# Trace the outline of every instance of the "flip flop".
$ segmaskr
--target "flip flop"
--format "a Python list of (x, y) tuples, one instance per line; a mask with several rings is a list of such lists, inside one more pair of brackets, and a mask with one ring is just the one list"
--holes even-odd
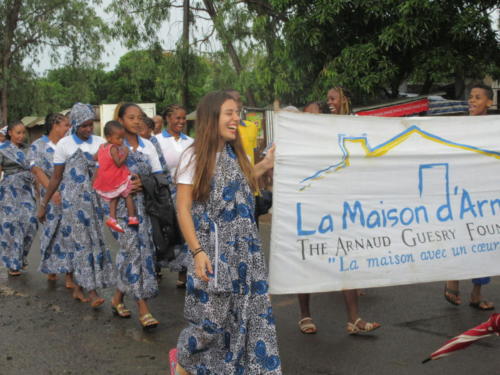
[[(495, 306), (490, 302), (486, 300), (482, 300), (478, 302), (470, 302), (469, 305), (475, 309), (482, 311), (485, 311), (494, 310)], [(482, 307), (486, 305), (488, 307)]]
[(21, 275), (21, 271), (17, 270), (9, 270), (8, 273), (10, 276), (19, 276)]
[(444, 298), (451, 304), (457, 306), (461, 305), (461, 301), (459, 304), (457, 301), (457, 297), (458, 299), (460, 294), (458, 290), (454, 290), (446, 287), (446, 285), (445, 284), (444, 293)]

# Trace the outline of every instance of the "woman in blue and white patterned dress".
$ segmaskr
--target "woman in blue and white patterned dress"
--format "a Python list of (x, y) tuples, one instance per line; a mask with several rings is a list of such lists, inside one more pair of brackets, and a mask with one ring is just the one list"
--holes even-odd
[[(61, 273), (66, 273), (66, 287), (70, 289), (74, 288), (72, 276), (73, 269), (72, 256), (73, 254), (67, 251), (71, 246), (67, 239), (72, 231), (67, 226), (62, 223), (62, 216), (61, 197), (60, 192), (55, 192), (47, 206), (46, 214), (47, 220), (44, 222), (40, 236), (40, 244), (41, 258), (39, 270), (43, 273), (48, 274), (48, 280), (57, 280), (56, 274)], [(43, 199), (54, 169), (53, 162), (54, 155), (57, 143), (68, 133), (70, 126), (68, 119), (63, 115), (59, 113), (53, 113), (46, 116), (45, 129), (46, 134), (31, 144), (28, 156), (32, 172), (40, 186), (41, 199)]]
[(188, 267), (187, 287), (184, 313), (189, 326), (180, 333), (177, 346), (177, 374), (282, 374), (273, 315), (268, 293), (267, 274), (261, 249), (261, 244), (254, 216), (254, 192), (257, 188), (256, 179), (272, 167), (274, 163), (274, 148), (270, 149), (263, 161), (252, 167), (243, 149), (238, 131), (239, 118), (238, 103), (225, 92), (215, 92), (206, 95), (197, 106), (197, 137), (192, 146), (183, 153), (175, 178), (177, 183), (177, 207), (180, 227), (192, 254)]
[(38, 223), (35, 216), (36, 208), (33, 180), (29, 168), (27, 157), (28, 146), (24, 143), (26, 135), (26, 129), (22, 122), (14, 122), (8, 126), (6, 134), (6, 141), (0, 145), (0, 173), (5, 173), (0, 185), (0, 258), (4, 266), (9, 269), (10, 276), (19, 276), (26, 263), (26, 259), (38, 227)]
[[(93, 121), (95, 114), (91, 106), (77, 102), (71, 109), (69, 118), (72, 129), (72, 134), (61, 139), (56, 146), (54, 157), (54, 170), (45, 194), (40, 205), (38, 216), (41, 221), (45, 219), (48, 203), (59, 188), (62, 200), (62, 230), (69, 236), (65, 239), (69, 245), (64, 249), (73, 263), (73, 275), (76, 286), (73, 290), (73, 297), (83, 302), (90, 302), (92, 308), (96, 308), (104, 303), (104, 299), (97, 294), (97, 288), (105, 288), (114, 283), (114, 270), (110, 252), (104, 242), (103, 227), (103, 211), (100, 199), (92, 188), (92, 179), (95, 167), (93, 156), (105, 141), (100, 137), (93, 135)], [(89, 299), (84, 296), (82, 288), (88, 291)]]
[(142, 121), (142, 111), (135, 103), (125, 103), (120, 106), (117, 115), (117, 119), (125, 128), (125, 143), (130, 149), (126, 163), (133, 176), (135, 187), (132, 192), (139, 222), (138, 226), (134, 228), (126, 225), (127, 211), (123, 200), (119, 201), (117, 209), (117, 220), (125, 230), (124, 234), (113, 232), (119, 243), (119, 251), (116, 258), (117, 276), (117, 290), (112, 300), (113, 312), (123, 318), (131, 317), (131, 312), (124, 306), (124, 296), (128, 294), (134, 297), (137, 303), (140, 323), (144, 329), (155, 328), (159, 323), (150, 312), (147, 301), (157, 295), (159, 291), (155, 266), (155, 249), (152, 234), (152, 228), (149, 216), (145, 213), (144, 196), (142, 192), (140, 176), (149, 175), (155, 173), (161, 173), (162, 169), (156, 149), (151, 142), (137, 135)]

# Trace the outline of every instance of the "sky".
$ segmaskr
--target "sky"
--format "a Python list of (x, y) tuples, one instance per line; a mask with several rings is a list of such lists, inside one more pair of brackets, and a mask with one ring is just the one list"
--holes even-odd
[[(164, 23), (159, 31), (161, 46), (166, 50), (175, 49), (175, 45), (181, 36), (182, 32), (182, 26), (183, 12), (181, 8), (172, 8), (171, 11), (170, 19)], [(120, 41), (112, 41), (110, 44), (106, 45), (105, 50), (101, 57), (101, 62), (106, 65), (105, 70), (113, 70), (122, 55), (129, 51)], [(33, 65), (36, 73), (40, 75), (45, 75), (46, 71), (57, 68), (64, 65), (64, 61), (57, 64), (51, 63), (49, 56), (48, 49), (43, 53), (39, 63), (33, 64), (28, 60), (26, 65)], [(112, 22), (114, 15), (105, 12), (105, 8), (111, 3), (111, 0), (104, 0), (102, 6), (96, 6), (96, 13), (108, 24)], [(206, 29), (209, 21), (197, 20), (197, 24)]]

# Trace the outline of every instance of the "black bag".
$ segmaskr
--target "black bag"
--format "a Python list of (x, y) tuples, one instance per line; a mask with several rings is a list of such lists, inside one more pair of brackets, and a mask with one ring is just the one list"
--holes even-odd
[(255, 214), (256, 218), (257, 218), (262, 215), (267, 214), (272, 206), (272, 192), (267, 190), (262, 190), (259, 195), (255, 197)]
[(161, 173), (147, 176), (140, 176), (142, 182), (144, 193), (145, 210), (150, 217), (153, 231), (153, 240), (156, 250), (156, 255), (157, 261), (167, 260), (168, 261), (175, 259), (174, 247), (183, 243), (183, 239), (178, 225), (175, 208), (171, 195), (166, 174)]

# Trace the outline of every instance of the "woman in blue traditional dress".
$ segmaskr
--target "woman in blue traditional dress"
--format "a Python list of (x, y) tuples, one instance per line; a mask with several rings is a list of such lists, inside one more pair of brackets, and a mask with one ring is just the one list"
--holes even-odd
[(142, 120), (142, 111), (135, 103), (123, 103), (117, 112), (118, 120), (125, 127), (125, 143), (130, 149), (126, 163), (133, 176), (135, 187), (133, 197), (140, 225), (134, 228), (126, 225), (127, 211), (124, 200), (120, 200), (117, 209), (117, 221), (123, 225), (124, 233), (113, 232), (119, 243), (119, 251), (116, 258), (117, 276), (117, 289), (112, 299), (113, 312), (123, 318), (131, 317), (131, 312), (124, 306), (124, 296), (128, 294), (134, 297), (137, 303), (139, 320), (143, 328), (147, 329), (156, 327), (159, 323), (150, 312), (147, 301), (157, 295), (159, 291), (155, 266), (155, 249), (152, 234), (152, 228), (149, 216), (145, 213), (144, 196), (142, 192), (140, 176), (149, 175), (162, 172), (162, 167), (155, 147), (151, 142), (138, 136)]
[(7, 127), (6, 140), (0, 145), (0, 173), (5, 173), (0, 185), (0, 257), (3, 264), (8, 269), (11, 276), (19, 276), (26, 263), (26, 259), (38, 227), (38, 223), (35, 216), (36, 212), (36, 206), (34, 192), (34, 185), (27, 157), (28, 145), (24, 143), (26, 136), (26, 129), (22, 122), (14, 122)]
[[(70, 289), (74, 288), (72, 276), (73, 267), (72, 262), (72, 257), (68, 256), (68, 247), (71, 246), (67, 239), (70, 233), (64, 226), (61, 221), (62, 217), (61, 196), (59, 192), (55, 192), (47, 207), (46, 212), (47, 219), (42, 226), (40, 244), (41, 258), (39, 270), (43, 273), (48, 274), (48, 280), (56, 280), (58, 273), (66, 273), (66, 287)], [(31, 144), (28, 156), (32, 172), (41, 187), (40, 191), (42, 200), (44, 196), (54, 169), (53, 162), (54, 155), (57, 143), (68, 133), (70, 126), (68, 119), (63, 115), (59, 113), (53, 113), (46, 116), (45, 129), (46, 134)]]
[(268, 291), (267, 274), (261, 249), (261, 243), (254, 216), (254, 193), (257, 188), (257, 179), (274, 165), (274, 146), (262, 161), (253, 168), (243, 149), (237, 128), (240, 120), (238, 105), (231, 96), (223, 92), (215, 92), (206, 95), (200, 102), (197, 109), (197, 136), (192, 146), (183, 153), (176, 175), (177, 189), (177, 207), (180, 226), (192, 255), (188, 267), (187, 287), (184, 313), (189, 325), (181, 332), (177, 346), (177, 374), (282, 374), (274, 321)]
[[(158, 146), (167, 168), (173, 177), (180, 160), (181, 153), (192, 144), (194, 140), (183, 132), (186, 122), (186, 109), (180, 105), (174, 104), (167, 106), (162, 115), (164, 121), (166, 125), (165, 129), (153, 137), (153, 143)], [(176, 247), (176, 258), (168, 264), (169, 269), (174, 272), (178, 272), (178, 279), (175, 285), (180, 288), (185, 287), (186, 281), (186, 272), (189, 259), (187, 246), (185, 244)], [(176, 185), (172, 183), (170, 189), (172, 193), (172, 198), (175, 203)]]
[[(95, 114), (91, 106), (77, 102), (71, 109), (69, 118), (72, 129), (72, 134), (61, 139), (56, 146), (54, 154), (54, 169), (45, 194), (40, 205), (38, 216), (42, 222), (48, 214), (47, 204), (59, 188), (62, 200), (62, 217), (60, 230), (66, 238), (67, 245), (63, 250), (73, 263), (73, 275), (76, 286), (73, 290), (73, 297), (83, 302), (90, 302), (91, 307), (95, 308), (103, 304), (105, 300), (97, 295), (97, 288), (105, 288), (114, 282), (114, 271), (110, 252), (105, 246), (103, 232), (103, 211), (100, 199), (92, 188), (92, 181), (95, 165), (93, 157), (101, 144), (106, 143), (103, 138), (93, 135), (93, 122)], [(84, 296), (82, 288), (88, 291), (89, 299)]]

